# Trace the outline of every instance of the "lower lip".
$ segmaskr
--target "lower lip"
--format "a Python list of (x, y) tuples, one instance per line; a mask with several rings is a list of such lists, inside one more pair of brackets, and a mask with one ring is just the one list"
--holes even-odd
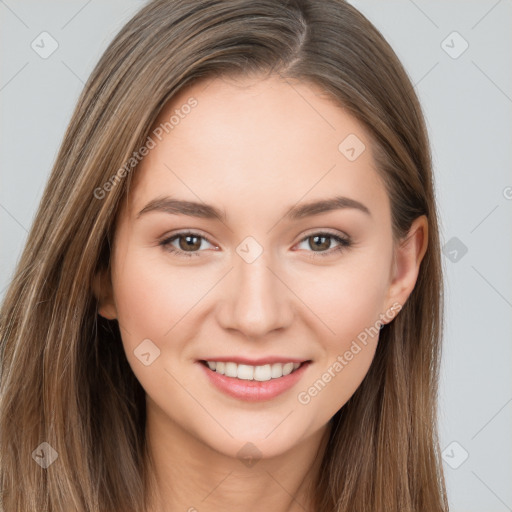
[(269, 400), (274, 398), (290, 389), (300, 380), (310, 363), (309, 361), (303, 363), (298, 369), (287, 375), (282, 377), (265, 381), (245, 380), (226, 376), (209, 369), (205, 364), (198, 362), (199, 366), (203, 369), (212, 384), (225, 393), (230, 396), (240, 400), (256, 402)]

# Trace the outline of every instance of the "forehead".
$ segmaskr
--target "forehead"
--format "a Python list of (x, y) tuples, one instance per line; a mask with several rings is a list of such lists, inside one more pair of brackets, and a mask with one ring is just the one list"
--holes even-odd
[(363, 201), (382, 202), (382, 208), (386, 208), (387, 196), (374, 164), (368, 135), (360, 123), (331, 99), (317, 86), (274, 76), (264, 79), (223, 77), (200, 81), (178, 93), (162, 110), (149, 133), (155, 143), (136, 170), (131, 195), (132, 213), (138, 212), (148, 200), (160, 195), (170, 194), (194, 201), (201, 200), (215, 203), (227, 211), (241, 201), (245, 204), (294, 204), (307, 195), (307, 200), (337, 193)]

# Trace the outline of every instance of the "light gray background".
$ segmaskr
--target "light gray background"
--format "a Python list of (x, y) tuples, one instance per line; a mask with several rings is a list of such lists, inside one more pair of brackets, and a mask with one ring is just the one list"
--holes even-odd
[[(451, 511), (456, 512), (512, 512), (512, 338), (512, 231), (511, 227), (512, 193), (512, 0), (449, 1), (405, 0), (396, 1), (354, 0), (354, 4), (379, 28), (401, 58), (417, 90), (424, 109), (431, 138), (443, 245), (445, 245), (446, 325), (440, 395), (440, 430)], [(0, 298), (3, 296), (24, 243), (66, 127), (83, 84), (110, 40), (143, 2), (131, 0), (0, 1), (1, 64), (0, 69), (1, 140), (0, 205)], [(45, 30), (58, 42), (58, 49), (44, 60), (30, 45)], [(468, 49), (458, 56), (467, 41)]]

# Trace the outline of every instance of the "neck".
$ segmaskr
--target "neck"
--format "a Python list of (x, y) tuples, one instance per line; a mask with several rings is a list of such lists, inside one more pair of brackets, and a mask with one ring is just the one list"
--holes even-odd
[(301, 512), (313, 510), (312, 495), (330, 432), (330, 423), (288, 451), (272, 458), (264, 458), (248, 462), (222, 454), (208, 446), (167, 417), (163, 420), (157, 412), (148, 410), (146, 426), (146, 439), (149, 457), (148, 462), (150, 475), (148, 512), (213, 512), (218, 510), (256, 512), (267, 509), (276, 512)]

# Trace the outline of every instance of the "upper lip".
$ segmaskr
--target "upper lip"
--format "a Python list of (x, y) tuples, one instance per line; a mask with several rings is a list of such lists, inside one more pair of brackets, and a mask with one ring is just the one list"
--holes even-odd
[(233, 362), (239, 364), (243, 364), (253, 366), (262, 366), (267, 364), (282, 363), (282, 364), (289, 363), (299, 363), (308, 362), (309, 360), (301, 358), (288, 357), (276, 356), (268, 356), (255, 359), (237, 356), (219, 357), (214, 356), (203, 359), (200, 361), (221, 362)]

